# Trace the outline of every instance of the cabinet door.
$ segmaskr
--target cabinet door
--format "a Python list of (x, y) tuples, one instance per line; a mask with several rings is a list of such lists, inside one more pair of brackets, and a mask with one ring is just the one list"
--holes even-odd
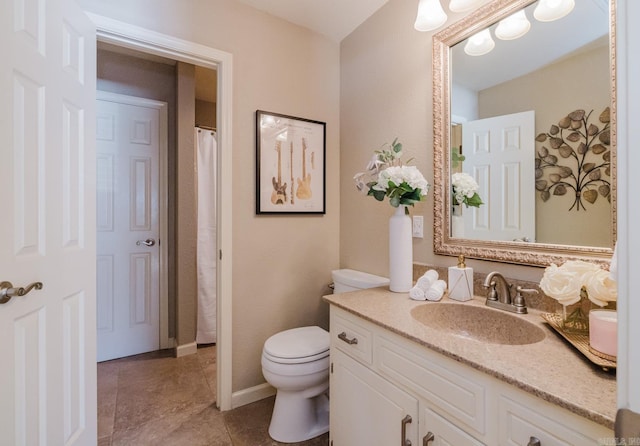
[(421, 445), (427, 446), (482, 446), (483, 444), (453, 424), (424, 404), (421, 407), (420, 430), (420, 437)]
[[(418, 417), (418, 400), (413, 397), (338, 350), (334, 349), (331, 351), (332, 365), (332, 372), (330, 376), (330, 435), (333, 446), (343, 446), (366, 445), (370, 446), (411, 445), (417, 446)], [(403, 419), (406, 436), (408, 443), (402, 443)], [(409, 423), (407, 416), (411, 419)]]
[(613, 440), (613, 432), (603, 426), (596, 424), (569, 412), (538, 399), (522, 393), (516, 389), (505, 389), (499, 397), (499, 438), (500, 444), (511, 446), (528, 446), (533, 438), (538, 439), (541, 446), (596, 446)]

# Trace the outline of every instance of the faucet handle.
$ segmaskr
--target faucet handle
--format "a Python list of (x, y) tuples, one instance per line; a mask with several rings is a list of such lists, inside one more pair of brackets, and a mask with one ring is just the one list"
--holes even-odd
[(521, 307), (526, 309), (525, 299), (524, 298), (523, 293), (530, 294), (538, 294), (538, 290), (534, 289), (527, 289), (520, 287), (522, 286), (517, 286), (516, 289), (516, 295), (514, 299), (513, 304), (517, 307)]
[(489, 286), (485, 285), (484, 286), (489, 289), (488, 293), (487, 294), (487, 300), (494, 301), (498, 301), (498, 294), (496, 289), (496, 285), (497, 285), (495, 281), (491, 281)]

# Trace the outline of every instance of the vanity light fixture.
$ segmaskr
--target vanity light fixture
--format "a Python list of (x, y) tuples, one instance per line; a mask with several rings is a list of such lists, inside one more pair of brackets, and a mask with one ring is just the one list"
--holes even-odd
[(439, 0), (419, 0), (418, 10), (416, 20), (414, 24), (415, 29), (423, 32), (433, 30), (444, 24), (447, 20), (447, 16), (442, 7)]
[(527, 18), (524, 10), (521, 10), (500, 21), (495, 30), (496, 37), (502, 40), (513, 40), (523, 36), (530, 30), (531, 24)]
[(461, 12), (468, 11), (474, 8), (478, 4), (480, 3), (480, 0), (451, 0), (449, 4), (449, 9), (453, 12)]
[(570, 13), (575, 6), (575, 0), (540, 0), (534, 11), (534, 15), (535, 19), (541, 22), (549, 22), (560, 19)]
[(488, 53), (495, 47), (495, 43), (491, 36), (489, 29), (487, 28), (475, 34), (469, 38), (464, 48), (465, 53), (471, 56), (480, 56)]

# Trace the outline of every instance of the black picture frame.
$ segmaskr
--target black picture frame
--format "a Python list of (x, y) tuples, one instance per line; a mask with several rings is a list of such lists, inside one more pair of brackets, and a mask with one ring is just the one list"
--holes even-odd
[(256, 110), (256, 214), (326, 214), (326, 123), (324, 122), (260, 110)]

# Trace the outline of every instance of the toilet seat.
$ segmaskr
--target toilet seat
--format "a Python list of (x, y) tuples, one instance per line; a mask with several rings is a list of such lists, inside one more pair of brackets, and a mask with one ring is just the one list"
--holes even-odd
[(263, 350), (263, 356), (270, 361), (282, 364), (301, 364), (320, 360), (329, 356), (329, 352), (330, 336), (328, 332), (317, 326), (310, 326), (308, 327), (301, 327), (288, 330), (278, 333), (272, 336), (265, 342)]

